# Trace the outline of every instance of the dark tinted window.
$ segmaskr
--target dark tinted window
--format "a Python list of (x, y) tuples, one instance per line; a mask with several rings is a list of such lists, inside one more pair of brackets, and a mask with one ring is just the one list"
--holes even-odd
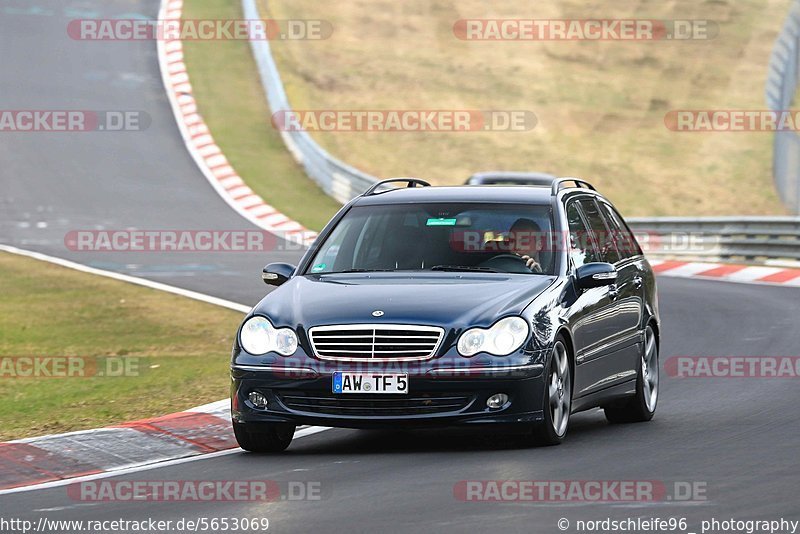
[(567, 205), (566, 213), (568, 222), (570, 245), (570, 257), (575, 268), (577, 268), (587, 263), (600, 261), (598, 252), (594, 245), (593, 241), (590, 237), (590, 233), (581, 215), (577, 202), (573, 201)]
[(617, 250), (624, 259), (643, 254), (634, 236), (625, 224), (622, 218), (614, 208), (607, 203), (601, 202), (600, 204), (608, 224), (613, 234), (614, 240), (617, 246)]
[(585, 215), (596, 244), (600, 251), (601, 262), (602, 261), (614, 264), (620, 260), (620, 255), (616, 248), (613, 238), (607, 228), (603, 218), (595, 201), (591, 199), (580, 199), (579, 203)]

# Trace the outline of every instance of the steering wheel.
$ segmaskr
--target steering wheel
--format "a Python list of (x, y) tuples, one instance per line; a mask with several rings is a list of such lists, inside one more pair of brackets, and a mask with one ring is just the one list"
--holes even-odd
[(493, 268), (504, 272), (528, 274), (536, 271), (527, 267), (523, 258), (514, 254), (506, 253), (502, 253), (491, 258), (481, 263), (479, 266)]

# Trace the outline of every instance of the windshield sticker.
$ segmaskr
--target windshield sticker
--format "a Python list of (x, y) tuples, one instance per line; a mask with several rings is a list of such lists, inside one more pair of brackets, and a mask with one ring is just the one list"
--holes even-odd
[(321, 263), (314, 266), (313, 265), (312, 271), (316, 272), (324, 270), (327, 266), (325, 263)]
[(427, 226), (456, 226), (457, 218), (428, 218), (427, 221)]

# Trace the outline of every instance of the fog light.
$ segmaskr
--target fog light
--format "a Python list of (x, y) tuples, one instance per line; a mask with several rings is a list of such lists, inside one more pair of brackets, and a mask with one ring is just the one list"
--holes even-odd
[(503, 407), (507, 403), (508, 399), (508, 395), (503, 393), (495, 394), (488, 398), (486, 404), (488, 408), (493, 409), (498, 409)]
[(248, 399), (256, 408), (261, 409), (266, 409), (268, 404), (267, 398), (262, 394), (258, 392), (254, 391), (249, 394)]

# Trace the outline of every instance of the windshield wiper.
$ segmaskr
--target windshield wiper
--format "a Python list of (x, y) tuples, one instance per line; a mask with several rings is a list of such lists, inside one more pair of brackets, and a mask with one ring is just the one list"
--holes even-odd
[(393, 272), (397, 269), (374, 269), (354, 268), (336, 272), (322, 273), (323, 274), (331, 274), (350, 273), (373, 272)]
[(432, 271), (468, 272), (478, 272), (499, 273), (500, 271), (487, 267), (471, 266), (447, 265), (438, 265), (431, 267)]

